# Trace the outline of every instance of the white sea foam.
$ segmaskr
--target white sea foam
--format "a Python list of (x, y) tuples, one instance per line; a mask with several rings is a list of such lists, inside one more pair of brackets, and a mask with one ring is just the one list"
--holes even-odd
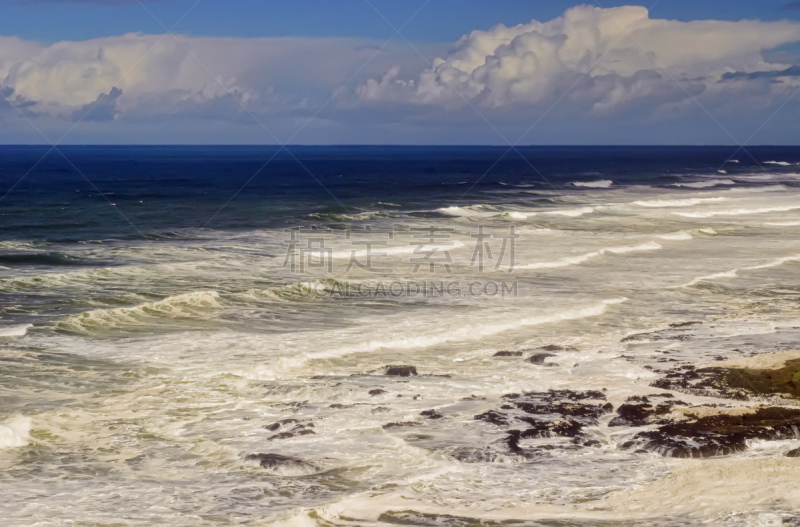
[(583, 215), (590, 214), (596, 210), (592, 207), (581, 207), (581, 208), (550, 211), (543, 213), (550, 215), (557, 215), (569, 217), (578, 217)]
[(747, 187), (730, 189), (729, 192), (742, 193), (758, 193), (775, 192), (779, 192), (788, 190), (786, 186), (782, 185), (768, 185), (770, 186), (756, 187)]
[(660, 199), (634, 202), (635, 205), (653, 208), (672, 208), (693, 206), (706, 203), (712, 203), (726, 201), (728, 198), (720, 197), (715, 197), (713, 198), (696, 198), (688, 199), (668, 200)]
[(403, 254), (412, 254), (432, 251), (435, 250), (440, 253), (444, 251), (457, 249), (465, 247), (463, 242), (455, 240), (449, 242), (445, 241), (438, 244), (434, 244), (414, 243), (413, 245), (401, 246), (395, 246), (387, 247), (376, 244), (381, 241), (377, 239), (373, 240), (377, 243), (369, 249), (363, 248), (362, 250), (363, 245), (358, 245), (351, 249), (331, 252), (331, 256), (336, 259), (344, 259), (354, 257), (363, 258), (371, 254), (372, 256), (385, 255), (389, 256)]
[(693, 239), (693, 237), (691, 233), (682, 230), (674, 233), (669, 233), (655, 236), (663, 240), (678, 241), (685, 241)]
[(16, 416), (0, 423), (0, 449), (15, 448), (23, 447), (28, 445), (30, 441), (31, 418), (22, 416)]
[(219, 295), (216, 291), (200, 291), (169, 297), (156, 302), (152, 302), (133, 307), (93, 310), (74, 315), (59, 323), (58, 327), (65, 330), (83, 332), (90, 332), (106, 329), (147, 324), (149, 320), (191, 318), (201, 316), (209, 310), (220, 308)]
[(712, 281), (722, 279), (738, 278), (740, 272), (768, 269), (781, 266), (787, 263), (800, 261), (800, 255), (790, 255), (792, 256), (780, 257), (764, 264), (737, 269), (732, 270), (699, 277), (694, 279), (688, 283), (678, 287), (690, 287), (705, 281)]
[(694, 188), (708, 188), (716, 186), (723, 186), (734, 185), (737, 183), (734, 181), (729, 179), (725, 179), (721, 180), (715, 180), (701, 181), (690, 183), (676, 183), (671, 186)]
[(477, 339), (516, 330), (525, 327), (568, 321), (597, 316), (604, 314), (608, 307), (626, 302), (628, 298), (613, 298), (589, 305), (575, 308), (570, 308), (550, 314), (518, 318), (509, 321), (507, 316), (503, 321), (488, 322), (480, 321), (466, 321), (461, 325), (436, 334), (410, 336), (406, 335), (389, 340), (372, 340), (343, 348), (309, 354), (299, 359), (290, 359), (284, 362), (288, 366), (304, 364), (307, 360), (335, 358), (354, 353), (363, 353), (372, 352), (383, 349), (415, 349), (426, 348), (446, 343)]
[(764, 164), (782, 166), (791, 166), (791, 163), (783, 161), (765, 161)]
[(596, 188), (608, 188), (612, 186), (614, 182), (610, 180), (601, 180), (597, 181), (583, 181), (585, 182), (578, 181), (570, 183), (572, 185), (577, 187)]
[(525, 213), (513, 211), (511, 212), (506, 212), (504, 215), (512, 219), (524, 220), (528, 219), (528, 218), (536, 215), (536, 213)]
[(475, 205), (473, 206), (463, 207), (457, 206), (453, 206), (437, 209), (436, 212), (457, 217), (493, 217), (501, 213), (486, 205)]
[(582, 264), (592, 259), (608, 254), (623, 254), (635, 252), (653, 251), (664, 249), (661, 245), (655, 242), (649, 242), (641, 245), (604, 248), (578, 255), (565, 257), (552, 261), (533, 263), (516, 267), (516, 269), (544, 269), (559, 268)]
[(771, 222), (765, 223), (765, 225), (770, 226), (790, 227), (793, 226), (800, 226), (800, 221), (790, 221), (788, 222)]
[(33, 327), (31, 324), (27, 324), (23, 325), (19, 325), (7, 327), (0, 327), (0, 337), (18, 337), (25, 336), (28, 330)]
[(672, 214), (690, 218), (708, 218), (718, 216), (735, 216), (761, 214), (776, 212), (786, 212), (800, 209), (800, 205), (790, 205), (792, 206), (774, 207), (769, 207), (754, 209), (726, 209), (713, 211), (699, 212), (676, 212)]

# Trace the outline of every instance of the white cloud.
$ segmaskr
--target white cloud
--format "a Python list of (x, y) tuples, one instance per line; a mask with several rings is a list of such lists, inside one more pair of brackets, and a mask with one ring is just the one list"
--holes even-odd
[[(27, 112), (71, 119), (79, 113), (75, 111), (100, 101), (106, 106), (103, 116), (169, 115), (184, 112), (201, 114), (204, 107), (215, 107), (214, 117), (220, 117), (219, 101), (228, 100), (227, 110), (233, 119), (243, 110), (230, 96), (231, 92), (251, 110), (262, 111), (271, 106), (280, 111), (307, 106), (309, 97), (314, 96), (323, 102), (372, 56), (376, 55), (375, 42), (356, 39), (277, 38), (273, 39), (218, 38), (171, 36), (129, 34), (121, 36), (74, 42), (68, 41), (48, 45), (11, 38), (0, 38), (0, 88), (13, 91), (13, 100), (28, 103)], [(372, 76), (397, 61), (404, 62), (409, 50), (393, 45), (380, 53), (363, 72)], [(107, 97), (116, 86), (123, 93), (113, 98)], [(107, 108), (113, 102), (115, 110)]]
[(513, 27), (499, 25), (488, 31), (475, 31), (461, 39), (449, 55), (434, 60), (432, 66), (415, 78), (402, 79), (398, 68), (392, 68), (379, 80), (370, 80), (358, 87), (358, 96), (365, 101), (401, 101), (425, 104), (452, 104), (467, 99), (493, 108), (518, 103), (542, 103), (553, 100), (577, 83), (571, 100), (587, 103), (597, 113), (606, 113), (635, 101), (671, 102), (688, 94), (673, 79), (679, 79), (694, 96), (704, 92), (718, 93), (731, 88), (726, 84), (718, 84), (724, 74), (738, 72), (779, 71), (788, 66), (766, 62), (761, 53), (785, 44), (800, 41), (800, 23), (747, 21), (733, 22), (711, 20), (687, 22), (649, 19), (648, 9), (633, 6), (605, 9), (581, 5), (566, 11), (563, 16), (545, 23), (534, 21)]

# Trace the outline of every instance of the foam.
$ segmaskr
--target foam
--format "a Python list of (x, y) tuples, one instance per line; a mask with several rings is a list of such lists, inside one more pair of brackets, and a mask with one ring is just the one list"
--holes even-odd
[(788, 190), (784, 185), (769, 185), (769, 186), (750, 188), (745, 187), (743, 188), (738, 188), (730, 189), (730, 192), (736, 192), (740, 193), (742, 192), (757, 193), (776, 192), (780, 192)]
[(543, 214), (553, 215), (557, 215), (571, 217), (577, 217), (594, 212), (596, 210), (592, 207), (582, 207), (580, 208), (563, 210), (559, 210), (546, 212)]
[(572, 182), (569, 184), (577, 187), (596, 188), (608, 188), (612, 186), (614, 182), (610, 180), (601, 180), (597, 181), (580, 182), (580, 181)]
[(645, 201), (637, 201), (633, 204), (644, 207), (661, 208), (685, 207), (697, 205), (705, 203), (711, 203), (725, 201), (728, 199), (720, 196), (713, 198), (700, 198), (671, 200), (664, 200), (660, 199)]
[(672, 185), (677, 187), (698, 188), (708, 188), (716, 186), (730, 185), (734, 185), (737, 183), (735, 181), (728, 179), (724, 179), (722, 180), (718, 180), (702, 181), (690, 183), (676, 183)]
[(692, 240), (693, 238), (692, 234), (684, 230), (673, 233), (669, 233), (655, 236), (658, 238), (664, 240), (675, 241), (685, 241)]
[(28, 445), (30, 441), (31, 418), (22, 416), (16, 416), (0, 423), (0, 449), (15, 448), (23, 447)]
[(790, 222), (773, 222), (765, 223), (765, 225), (770, 226), (790, 227), (791, 226), (800, 226), (800, 221), (792, 221)]
[(736, 458), (712, 460), (688, 460), (680, 462), (675, 470), (668, 477), (645, 488), (612, 494), (605, 499), (603, 505), (607, 505), (621, 513), (642, 513), (680, 515), (698, 515), (708, 518), (718, 518), (724, 515), (764, 511), (773, 512), (772, 506), (779, 503), (787, 504), (800, 503), (800, 485), (796, 484), (800, 476), (800, 459), (787, 458), (777, 459), (747, 459)]
[(734, 278), (738, 277), (738, 273), (744, 271), (750, 271), (767, 269), (777, 267), (787, 263), (800, 261), (800, 255), (794, 255), (790, 256), (778, 258), (765, 264), (727, 271), (705, 276), (698, 277), (690, 282), (678, 287), (690, 287), (704, 281), (709, 281), (727, 278)]
[(0, 328), (0, 337), (21, 337), (26, 335), (28, 330), (34, 326), (31, 324), (26, 324), (24, 325), (20, 325), (12, 326), (4, 328)]
[(791, 163), (783, 161), (766, 161), (763, 163), (769, 165), (786, 166), (791, 166)]
[(467, 207), (453, 206), (436, 209), (436, 212), (456, 217), (490, 217), (498, 215), (500, 213), (492, 209), (492, 208), (486, 205), (475, 205)]
[(527, 269), (546, 269), (566, 267), (573, 265), (578, 265), (586, 262), (592, 259), (608, 254), (623, 254), (635, 252), (653, 251), (664, 249), (661, 245), (656, 242), (650, 242), (635, 246), (628, 246), (604, 248), (579, 255), (564, 257), (557, 260), (546, 262), (539, 262), (515, 267), (520, 270)]
[(716, 362), (703, 365), (709, 367), (734, 368), (740, 368), (764, 370), (768, 369), (775, 370), (783, 368), (787, 361), (796, 360), (800, 359), (800, 351), (793, 350), (777, 353), (763, 353), (751, 357), (731, 359), (723, 362)]
[(735, 216), (761, 214), (776, 212), (786, 212), (800, 209), (800, 205), (790, 205), (792, 206), (776, 207), (770, 207), (755, 209), (727, 209), (715, 211), (699, 212), (676, 212), (672, 214), (690, 218), (708, 218), (718, 216)]
[[(431, 244), (415, 243), (405, 246), (393, 246), (389, 247), (376, 245), (372, 247), (369, 251), (366, 248), (362, 249), (356, 247), (363, 247), (363, 245), (359, 245), (350, 250), (336, 251), (332, 252), (331, 256), (336, 259), (345, 259), (353, 257), (364, 258), (370, 253), (373, 257), (378, 257), (378, 255), (385, 255), (389, 256), (403, 254), (418, 254), (435, 250), (442, 252), (461, 248), (465, 247), (464, 243), (457, 240), (449, 241), (450, 245), (440, 244)], [(377, 242), (381, 240), (374, 240)]]
[(130, 326), (143, 325), (158, 319), (190, 318), (200, 316), (204, 311), (221, 307), (219, 300), (219, 294), (215, 291), (199, 291), (165, 298), (156, 302), (145, 303), (135, 307), (93, 310), (74, 315), (57, 325), (61, 329), (70, 331), (87, 332)]
[(389, 340), (373, 340), (339, 349), (322, 352), (308, 354), (299, 362), (295, 359), (283, 362), (287, 365), (302, 365), (306, 360), (335, 358), (354, 353), (366, 353), (386, 349), (393, 349), (398, 350), (427, 348), (446, 343), (477, 339), (516, 330), (520, 328), (575, 320), (602, 315), (607, 311), (608, 307), (626, 302), (628, 298), (615, 298), (576, 308), (572, 308), (546, 315), (524, 317), (509, 321), (507, 316), (504, 320), (490, 323), (479, 323), (466, 321), (463, 325), (437, 334), (429, 335), (405, 336)]

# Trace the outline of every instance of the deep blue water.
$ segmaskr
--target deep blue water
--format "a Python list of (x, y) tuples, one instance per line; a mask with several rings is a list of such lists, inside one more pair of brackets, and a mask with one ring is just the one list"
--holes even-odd
[[(291, 153), (274, 147), (173, 146), (169, 147), (126, 146), (122, 147), (65, 146), (54, 152), (43, 146), (0, 146), (0, 220), (0, 239), (66, 241), (169, 235), (185, 229), (253, 229), (305, 221), (346, 212), (389, 209), (396, 205), (408, 210), (483, 202), (485, 192), (508, 185), (531, 185), (533, 189), (570, 191), (569, 183), (577, 178), (611, 179), (621, 185), (666, 185), (691, 177), (712, 175), (724, 167), (730, 174), (762, 171), (757, 162), (800, 158), (800, 147), (750, 147), (737, 153), (735, 147), (519, 147), (519, 152), (497, 147), (291, 147)], [(740, 163), (724, 164), (733, 155)]]

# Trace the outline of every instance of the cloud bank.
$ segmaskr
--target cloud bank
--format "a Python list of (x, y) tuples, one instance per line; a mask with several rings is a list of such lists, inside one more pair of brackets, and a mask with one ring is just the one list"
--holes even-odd
[(399, 39), (391, 43), (360, 39), (272, 38), (258, 39), (132, 34), (106, 38), (48, 44), (0, 36), (0, 124), (20, 112), (31, 119), (68, 123), (79, 121), (106, 126), (189, 123), (199, 119), (237, 123), (252, 122), (251, 113), (261, 119), (282, 118), (293, 129), (313, 116), (317, 127), (340, 130), (346, 127), (403, 126), (432, 130), (446, 122), (455, 127), (475, 116), (474, 108), (498, 121), (532, 115), (526, 109), (546, 109), (557, 102), (571, 115), (611, 122), (633, 112), (639, 117), (658, 118), (697, 111), (693, 98), (707, 105), (765, 108), (800, 86), (800, 67), (789, 60), (767, 59), (765, 52), (800, 41), (800, 23), (785, 21), (681, 21), (651, 19), (646, 8), (632, 6), (606, 9), (580, 5), (549, 22), (532, 21), (512, 27), (500, 26), (463, 36), (448, 52), (443, 46), (419, 46), (429, 63)]
[(499, 25), (488, 31), (475, 31), (460, 40), (451, 54), (433, 61), (432, 66), (415, 78), (401, 78), (399, 67), (390, 68), (380, 79), (372, 79), (358, 88), (358, 96), (364, 101), (388, 101), (444, 105), (468, 102), (488, 107), (549, 103), (572, 88), (571, 99), (588, 104), (594, 112), (603, 114), (645, 99), (657, 104), (707, 93), (711, 95), (742, 88), (718, 85), (720, 81), (782, 78), (786, 83), (795, 75), (790, 66), (765, 62), (762, 52), (800, 40), (800, 24), (794, 22), (724, 21), (703, 21), (685, 22), (650, 19), (647, 8), (633, 6), (605, 9), (581, 5), (569, 10), (561, 17), (545, 23), (534, 21), (513, 27)]

